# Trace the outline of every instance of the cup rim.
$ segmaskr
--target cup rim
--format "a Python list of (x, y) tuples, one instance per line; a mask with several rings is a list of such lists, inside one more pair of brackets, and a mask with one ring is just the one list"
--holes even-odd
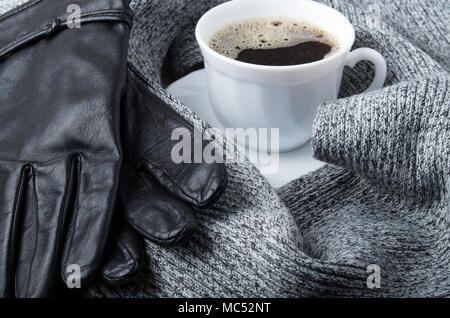
[(333, 11), (342, 18), (343, 18), (350, 27), (351, 31), (350, 40), (347, 45), (347, 47), (343, 47), (337, 52), (330, 56), (317, 61), (302, 64), (278, 66), (254, 64), (240, 61), (227, 57), (217, 52), (211, 48), (209, 46), (200, 35), (200, 28), (202, 23), (215, 11), (219, 8), (239, 0), (232, 0), (213, 7), (203, 14), (196, 24), (195, 32), (195, 36), (200, 47), (203, 51), (220, 60), (223, 62), (231, 64), (240, 67), (244, 67), (251, 70), (260, 71), (276, 72), (285, 71), (296, 71), (316, 67), (334, 60), (337, 60), (341, 58), (349, 52), (355, 40), (355, 32), (353, 26), (346, 16), (334, 9), (321, 3), (310, 0), (298, 0), (296, 1), (308, 2), (314, 5), (325, 7)]

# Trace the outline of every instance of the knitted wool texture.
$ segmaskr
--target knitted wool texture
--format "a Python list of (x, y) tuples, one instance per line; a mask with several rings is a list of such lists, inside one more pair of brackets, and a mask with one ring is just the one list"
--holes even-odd
[[(450, 5), (447, 0), (429, 1), (326, 0), (322, 2), (342, 12), (355, 27), (356, 37), (354, 48), (370, 47), (380, 52), (387, 60), (388, 76), (384, 88), (370, 93), (359, 94), (369, 85), (374, 71), (369, 63), (361, 62), (353, 69), (345, 68), (339, 100), (320, 105), (314, 124), (312, 138), (315, 157), (330, 164), (278, 189), (272, 188), (249, 161), (227, 165), (229, 183), (221, 199), (211, 208), (197, 211), (200, 228), (189, 242), (168, 249), (146, 241), (147, 266), (135, 277), (123, 286), (113, 287), (97, 281), (85, 290), (85, 295), (97, 297), (316, 297), (330, 296), (351, 297), (411, 297), (450, 296), (450, 242), (449, 173), (450, 169), (449, 120), (450, 99), (449, 82)], [(131, 3), (135, 15), (128, 60), (148, 80), (150, 89), (186, 118), (207, 127), (190, 110), (167, 93), (160, 84), (164, 58), (176, 79), (201, 65), (202, 59), (193, 35), (196, 22), (202, 14), (223, 1), (152, 0), (138, 0)], [(381, 289), (369, 289), (366, 285), (368, 264), (378, 264), (381, 269)], [(227, 155), (237, 155), (233, 148), (227, 149)]]

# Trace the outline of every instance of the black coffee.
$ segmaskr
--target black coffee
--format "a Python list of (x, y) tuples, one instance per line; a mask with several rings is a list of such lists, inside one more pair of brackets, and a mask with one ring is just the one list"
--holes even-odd
[(254, 64), (278, 66), (282, 66), (303, 64), (321, 60), (331, 51), (332, 47), (327, 44), (315, 41), (308, 41), (293, 46), (268, 49), (243, 49), (238, 55), (236, 59), (240, 61)]
[(282, 66), (304, 64), (320, 60), (340, 49), (338, 43), (331, 34), (312, 24), (300, 21), (299, 19), (287, 17), (258, 17), (245, 20), (238, 21), (225, 26), (213, 34), (209, 41), (209, 47), (221, 54), (230, 58), (249, 63), (264, 65)]

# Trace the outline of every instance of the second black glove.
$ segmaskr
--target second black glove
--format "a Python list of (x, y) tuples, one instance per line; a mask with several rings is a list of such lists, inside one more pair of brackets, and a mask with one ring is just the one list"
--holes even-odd
[[(194, 210), (211, 204), (220, 196), (226, 184), (226, 172), (224, 163), (175, 163), (172, 159), (171, 154), (177, 141), (171, 139), (173, 130), (181, 128), (194, 136), (194, 127), (180, 116), (158, 97), (151, 93), (144, 80), (129, 68), (127, 75), (127, 90), (122, 105), (122, 125), (121, 134), (124, 157), (120, 178), (119, 191), (110, 250), (106, 256), (102, 274), (105, 281), (115, 284), (123, 282), (137, 270), (142, 261), (142, 237), (158, 244), (170, 245), (186, 238), (196, 229), (197, 223)], [(192, 143), (204, 142), (192, 139)]]

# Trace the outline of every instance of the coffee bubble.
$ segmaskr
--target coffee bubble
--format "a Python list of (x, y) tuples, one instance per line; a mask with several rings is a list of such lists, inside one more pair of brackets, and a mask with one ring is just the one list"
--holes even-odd
[(251, 18), (230, 23), (215, 32), (209, 40), (208, 46), (215, 51), (229, 58), (236, 59), (240, 52), (247, 49), (267, 49), (293, 46), (303, 42), (314, 41), (321, 42), (329, 45), (333, 48), (327, 56), (328, 56), (339, 50), (339, 44), (333, 35), (317, 26), (299, 19), (283, 16), (268, 16)]

